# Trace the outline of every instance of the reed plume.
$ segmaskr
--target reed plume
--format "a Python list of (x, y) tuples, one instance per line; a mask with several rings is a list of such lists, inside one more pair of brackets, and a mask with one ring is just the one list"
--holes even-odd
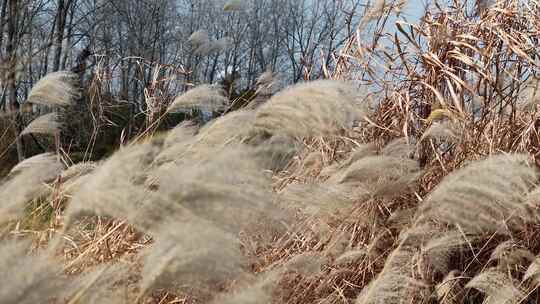
[(531, 281), (534, 287), (539, 287), (540, 285), (540, 258), (536, 257), (530, 264), (524, 274), (523, 279), (525, 281)]
[(68, 287), (67, 280), (60, 275), (61, 271), (60, 266), (54, 263), (44, 256), (38, 254), (28, 255), (28, 245), (26, 242), (8, 241), (4, 240), (0, 247), (0, 269), (3, 274), (0, 278), (0, 296), (2, 303), (11, 304), (25, 304), (49, 302), (61, 296), (69, 291)]
[[(127, 147), (115, 153), (100, 166), (84, 178), (84, 182), (74, 194), (66, 214), (66, 226), (70, 226), (77, 217), (88, 215), (96, 215), (109, 216), (121, 219), (129, 219), (130, 223), (144, 230), (153, 225), (155, 220), (150, 214), (155, 214), (151, 205), (160, 200), (158, 195), (145, 188), (144, 183), (150, 166), (160, 149), (152, 141), (143, 144)], [(145, 215), (140, 214), (143, 210), (150, 212)]]
[(23, 215), (25, 205), (31, 201), (47, 194), (50, 189), (45, 183), (51, 182), (60, 174), (63, 169), (63, 165), (57, 161), (57, 159), (53, 154), (45, 153), (27, 159), (20, 163), (12, 169), (8, 177), (3, 180), (0, 184), (0, 223), (17, 219)]
[(244, 5), (243, 0), (230, 0), (224, 5), (223, 10), (227, 12), (234, 11), (238, 11), (242, 9)]
[(505, 227), (512, 228), (525, 221), (534, 219), (534, 215), (530, 212), (526, 201), (526, 197), (537, 176), (536, 170), (527, 164), (527, 158), (521, 155), (498, 155), (469, 165), (447, 176), (435, 190), (431, 192), (429, 196), (419, 210), (420, 217), (439, 221), (458, 226), (467, 233), (475, 234), (488, 233), (504, 233)]
[(208, 43), (210, 40), (207, 30), (198, 30), (192, 33), (188, 39), (189, 42), (193, 45), (198, 47), (199, 46)]
[(29, 124), (23, 130), (20, 134), (21, 136), (27, 134), (46, 134), (53, 135), (57, 134), (60, 130), (62, 123), (60, 122), (58, 113), (53, 112), (48, 114), (43, 115), (35, 119)]
[(473, 288), (478, 290), (485, 294), (486, 296), (484, 303), (495, 304), (515, 304), (520, 303), (525, 297), (525, 293), (517, 287), (513, 279), (509, 276), (507, 272), (492, 268), (487, 268), (467, 283), (465, 287), (470, 289)]
[(212, 294), (214, 288), (228, 280), (232, 280), (244, 273), (247, 269), (248, 261), (241, 253), (239, 240), (235, 236), (217, 228), (210, 222), (191, 220), (183, 222), (168, 221), (155, 232), (155, 244), (144, 253), (144, 267), (142, 271), (143, 279), (141, 283), (142, 293), (158, 288), (165, 288), (172, 291), (185, 291), (186, 287), (204, 295)]
[(459, 276), (459, 271), (453, 270), (446, 275), (442, 282), (437, 285), (435, 289), (438, 301), (442, 304), (456, 304), (463, 303), (465, 292), (464, 287)]
[(67, 71), (61, 71), (48, 74), (37, 82), (32, 88), (28, 97), (27, 102), (49, 106), (70, 106), (80, 94), (76, 84), (78, 78), (77, 74)]
[(199, 109), (205, 111), (216, 111), (224, 109), (228, 101), (224, 94), (223, 90), (214, 85), (204, 84), (196, 87), (177, 97), (168, 108), (168, 112), (173, 112), (183, 110)]
[(279, 92), (257, 110), (254, 125), (254, 129), (260, 132), (272, 134), (281, 134), (296, 137), (302, 137), (335, 134), (344, 129), (350, 129), (354, 123), (363, 118), (365, 114), (360, 109), (361, 98), (356, 88), (348, 83), (330, 80), (319, 80), (296, 85)]

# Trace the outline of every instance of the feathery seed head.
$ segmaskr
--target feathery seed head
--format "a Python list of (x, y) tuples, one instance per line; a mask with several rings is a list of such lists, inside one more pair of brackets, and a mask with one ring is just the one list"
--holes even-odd
[(196, 31), (193, 33), (191, 35), (188, 39), (188, 40), (191, 44), (195, 46), (199, 46), (205, 44), (206, 44), (210, 41), (209, 36), (207, 31), (202, 29), (197, 31)]
[(48, 302), (59, 296), (67, 285), (66, 281), (60, 277), (61, 270), (59, 266), (54, 264), (45, 257), (40, 255), (34, 256), (28, 255), (28, 245), (24, 242), (4, 241), (0, 247), (0, 270), (3, 275), (0, 278), (0, 296), (2, 303), (11, 304), (27, 304)]
[(242, 9), (243, 7), (243, 1), (245, 0), (230, 0), (224, 5), (223, 10), (227, 12), (230, 11), (238, 11)]
[[(115, 153), (100, 166), (84, 178), (84, 183), (74, 194), (66, 214), (66, 227), (78, 217), (85, 215), (97, 215), (110, 216), (121, 219), (126, 219), (139, 228), (148, 229), (154, 219), (149, 205), (159, 200), (158, 195), (145, 188), (144, 183), (148, 169), (160, 149), (152, 143), (148, 142), (138, 145), (127, 147)], [(150, 213), (143, 216), (139, 213), (146, 211)]]
[(69, 167), (63, 171), (61, 175), (61, 179), (62, 181), (66, 181), (79, 176), (85, 175), (90, 173), (98, 167), (98, 164), (94, 162), (80, 162)]
[(226, 105), (229, 100), (225, 97), (222, 89), (215, 85), (204, 84), (198, 86), (175, 98), (175, 99), (169, 107), (167, 112), (173, 112), (181, 110), (185, 110), (198, 109), (206, 111), (222, 110)]
[(516, 242), (512, 240), (508, 240), (499, 244), (492, 252), (490, 257), (490, 261), (496, 261), (499, 268), (506, 269), (516, 269), (517, 266), (524, 266), (529, 264), (535, 260), (535, 256), (530, 251), (523, 247), (519, 246)]
[(352, 128), (354, 122), (362, 118), (364, 114), (358, 102), (361, 97), (358, 93), (358, 89), (347, 83), (331, 80), (319, 80), (296, 85), (279, 92), (258, 109), (254, 124), (254, 129), (260, 132), (272, 134), (281, 134), (293, 137), (302, 137), (335, 134), (344, 129)]
[(19, 218), (23, 213), (25, 204), (48, 193), (49, 188), (45, 183), (50, 182), (59, 175), (64, 166), (58, 162), (56, 157), (50, 153), (44, 153), (25, 160), (13, 168), (7, 178), (0, 183), (0, 224), (12, 220)]
[(381, 151), (381, 155), (385, 156), (389, 156), (393, 157), (400, 158), (410, 159), (412, 155), (415, 151), (415, 146), (408, 142), (407, 138), (399, 138), (394, 140), (393, 140), (386, 145)]
[(257, 83), (259, 86), (263, 86), (270, 85), (274, 82), (274, 75), (272, 71), (270, 70), (268, 70), (263, 73), (257, 78)]
[(183, 287), (188, 287), (197, 291), (211, 294), (213, 286), (235, 278), (243, 273), (247, 268), (248, 262), (241, 253), (239, 240), (231, 234), (217, 228), (208, 222), (193, 219), (186, 222), (169, 222), (156, 232), (155, 243), (145, 254), (145, 264), (143, 270), (142, 292), (146, 292), (158, 288), (164, 288), (175, 291)]
[(455, 270), (448, 273), (441, 283), (437, 285), (435, 289), (439, 303), (444, 304), (458, 304), (463, 303), (464, 293), (464, 287), (460, 280), (458, 277), (459, 272)]
[(452, 142), (458, 140), (462, 131), (460, 126), (456, 123), (449, 121), (445, 121), (441, 122), (434, 122), (423, 134), (420, 140), (424, 140), (430, 138), (441, 140), (446, 140)]
[(526, 196), (537, 177), (536, 170), (527, 164), (527, 158), (523, 155), (498, 155), (471, 164), (447, 176), (429, 196), (419, 210), (420, 220), (432, 219), (458, 225), (467, 233), (475, 234), (480, 233), (501, 233), (503, 227), (512, 227), (524, 220), (529, 220), (534, 215), (527, 209)]
[(21, 135), (30, 134), (46, 134), (53, 135), (59, 132), (62, 125), (59, 119), (59, 116), (57, 112), (53, 112), (48, 114), (43, 115), (35, 119), (20, 133)]
[(42, 153), (31, 157), (24, 160), (12, 168), (9, 175), (15, 175), (20, 173), (26, 170), (33, 169), (36, 171), (44, 169), (49, 168), (49, 170), (44, 170), (44, 174), (42, 176), (46, 177), (54, 176), (55, 174), (63, 169), (63, 164), (59, 163), (56, 155), (52, 153)]
[(275, 223), (276, 218), (279, 222), (283, 214), (274, 207), (270, 180), (256, 161), (245, 149), (231, 147), (220, 151), (218, 155), (213, 155), (211, 159), (204, 159), (171, 167), (162, 173), (163, 178), (160, 184), (160, 191), (166, 193), (171, 201), (176, 202), (198, 217), (205, 219), (224, 230), (236, 232), (252, 224), (260, 224), (262, 220), (266, 218)]
[(487, 295), (486, 301), (487, 303), (500, 304), (507, 304), (511, 303), (516, 304), (521, 302), (525, 295), (515, 284), (513, 280), (506, 271), (494, 268), (488, 268), (476, 276), (466, 284), (465, 288), (473, 288), (478, 290)]
[(535, 286), (540, 286), (540, 257), (536, 257), (532, 263), (529, 266), (523, 277), (523, 280), (527, 280), (531, 281), (534, 285)]
[(208, 41), (204, 43), (200, 44), (196, 49), (194, 53), (202, 56), (208, 56), (220, 53), (225, 51), (230, 48), (233, 44), (234, 42), (231, 38), (227, 37), (224, 37), (217, 40), (212, 41)]
[(47, 75), (38, 81), (33, 87), (28, 97), (27, 101), (31, 103), (52, 106), (70, 106), (80, 94), (76, 84), (77, 74), (67, 71), (60, 71), (58, 72), (54, 72)]

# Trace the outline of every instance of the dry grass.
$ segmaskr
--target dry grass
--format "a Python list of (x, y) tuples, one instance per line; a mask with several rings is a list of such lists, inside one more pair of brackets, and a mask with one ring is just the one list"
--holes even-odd
[(25, 128), (19, 135), (32, 134), (44, 134), (53, 135), (57, 134), (60, 130), (61, 126), (61, 122), (59, 120), (58, 113), (54, 112), (47, 114), (43, 115), (35, 119), (29, 124)]
[(192, 33), (192, 35), (188, 38), (188, 42), (195, 46), (199, 46), (204, 44), (208, 42), (210, 40), (209, 37), (208, 32), (205, 30), (199, 30)]
[(79, 92), (76, 84), (78, 78), (77, 74), (65, 71), (61, 71), (48, 74), (37, 82), (32, 89), (28, 97), (27, 102), (49, 106), (66, 106), (71, 105), (80, 93)]
[(23, 215), (25, 206), (28, 202), (41, 197), (50, 192), (50, 188), (46, 183), (51, 183), (62, 170), (63, 166), (58, 162), (56, 157), (50, 153), (46, 153), (29, 158), (15, 166), (10, 173), (0, 184), (0, 212), (0, 224), (4, 224), (11, 220), (19, 218)]
[[(398, 23), (402, 37), (393, 36), (394, 54), (379, 45), (385, 18), (402, 4), (375, 2), (362, 25), (374, 21), (375, 39), (369, 43), (354, 36), (336, 59), (333, 80), (308, 81), (282, 90), (258, 106), (227, 113), (202, 128), (186, 122), (161, 135), (148, 130), (101, 162), (76, 164), (64, 170), (56, 155), (43, 154), (19, 164), (0, 185), (1, 230), (0, 269), (15, 276), (0, 283), (0, 297), (8, 303), (54, 302), (59, 303), (231, 303), (537, 303), (540, 296), (539, 186), (538, 171), (540, 145), (536, 102), (537, 42), (540, 25), (535, 2), (523, 7), (511, 0), (499, 2), (475, 15), (456, 1), (452, 7), (432, 9), (421, 26)], [(226, 103), (219, 92), (203, 85), (178, 98), (172, 105), (214, 107)], [(57, 76), (48, 82), (53, 93), (66, 105), (74, 92)], [(361, 77), (381, 90), (369, 94), (340, 79)], [(196, 49), (210, 42), (206, 32), (195, 32), (189, 40)], [(31, 253), (16, 238), (31, 240), (36, 251)], [(27, 219), (50, 213), (39, 227)], [(273, 83), (270, 72), (260, 77), (260, 87)], [(46, 95), (45, 84), (35, 90)], [(364, 106), (373, 100), (370, 112)]]
[(202, 56), (208, 56), (225, 51), (232, 45), (232, 40), (228, 37), (224, 37), (216, 40), (209, 40), (204, 42), (198, 46), (195, 50), (195, 54)]
[(223, 110), (228, 103), (228, 99), (224, 96), (224, 92), (219, 87), (210, 85), (200, 85), (177, 97), (168, 108), (168, 112), (172, 112), (182, 110), (187, 110), (198, 109), (208, 111), (214, 111)]
[(352, 128), (355, 122), (363, 118), (362, 105), (362, 96), (354, 86), (343, 82), (328, 80), (320, 80), (294, 86), (279, 92), (257, 110), (254, 126), (257, 130), (271, 134), (282, 134), (301, 137), (319, 134), (329, 134), (336, 133), (343, 129)]

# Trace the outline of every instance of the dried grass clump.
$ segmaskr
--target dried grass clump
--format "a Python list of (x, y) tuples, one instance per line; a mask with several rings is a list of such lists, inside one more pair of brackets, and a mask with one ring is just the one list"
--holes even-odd
[(11, 304), (29, 304), (49, 302), (68, 292), (68, 288), (67, 280), (60, 276), (61, 270), (60, 266), (43, 256), (39, 255), (28, 255), (28, 247), (26, 243), (22, 242), (8, 241), (4, 240), (0, 248), (0, 270), (3, 275), (0, 278), (0, 297), (2, 303)]
[(229, 11), (238, 11), (242, 9), (244, 5), (244, 0), (230, 0), (224, 5), (223, 10), (228, 12)]
[(261, 226), (270, 237), (276, 232), (282, 230), (280, 221), (286, 217), (274, 206), (270, 179), (250, 154), (248, 147), (231, 145), (214, 154), (202, 153), (208, 156), (197, 159), (186, 156), (191, 161), (172, 164), (159, 172), (159, 183), (158, 192), (162, 200), (154, 204), (153, 208), (162, 215), (161, 220), (155, 220), (149, 230), (156, 241), (145, 257), (145, 266), (143, 270), (143, 292), (159, 288), (170, 290), (182, 290), (187, 287), (205, 296), (211, 295), (214, 287), (245, 273), (248, 262), (241, 253), (239, 240), (236, 235), (241, 231), (250, 227)]
[(237, 291), (224, 294), (217, 297), (212, 303), (215, 304), (248, 304), (271, 303), (273, 299), (272, 295), (278, 283), (278, 278), (277, 273), (271, 273), (270, 275), (260, 274), (258, 280), (253, 284), (242, 288)]
[(225, 51), (230, 48), (233, 44), (233, 40), (229, 37), (224, 37), (217, 40), (212, 41), (208, 41), (205, 43), (198, 46), (194, 53), (203, 56), (208, 56), (220, 53)]
[(186, 121), (181, 123), (175, 127), (171, 130), (167, 132), (163, 145), (164, 149), (170, 148), (174, 146), (179, 143), (184, 143), (187, 138), (192, 138), (197, 133), (198, 129), (198, 125), (191, 121)]
[(54, 261), (54, 257), (49, 256), (44, 253), (30, 253), (29, 242), (25, 242), (9, 240), (2, 240), (5, 242), (0, 247), (0, 257), (1, 255), (0, 269), (4, 275), (0, 279), (0, 297), (3, 303), (113, 303), (120, 303), (124, 300), (126, 295), (123, 290), (114, 289), (114, 284), (118, 284), (127, 277), (129, 269), (120, 263), (112, 265), (103, 265), (81, 276), (69, 277), (64, 274), (61, 265)]
[(275, 77), (273, 72), (271, 70), (267, 70), (258, 77), (256, 82), (258, 86), (262, 87), (264, 86), (268, 86), (272, 85), (275, 81)]
[[(509, 2), (469, 19), (467, 9), (455, 10), (463, 5), (447, 6), (438, 14), (427, 14), (422, 27), (397, 22), (401, 35), (393, 37), (399, 51), (378, 56), (377, 46), (352, 39), (336, 57), (336, 71), (322, 71), (334, 77), (352, 78), (343, 62), (356, 61), (363, 65), (361, 55), (370, 59), (357, 76), (381, 87), (385, 96), (373, 103), (377, 110), (364, 128), (355, 128), (346, 138), (341, 136), (366, 114), (358, 106), (364, 97), (353, 86), (337, 81), (314, 81), (289, 88), (249, 111), (232, 112), (199, 129), (183, 124), (167, 134), (162, 143), (135, 145), (116, 153), (97, 168), (69, 168), (60, 178), (67, 183), (54, 183), (62, 191), (72, 180), (78, 183), (67, 211), (67, 226), (83, 214), (107, 215), (124, 220), (150, 235), (155, 242), (144, 250), (140, 297), (155, 292), (203, 294), (198, 302), (206, 302), (217, 293), (233, 289), (234, 293), (213, 299), (217, 303), (276, 303), (275, 292), (283, 291), (283, 304), (319, 303), (360, 303), (395, 303), (532, 302), (539, 291), (522, 287), (538, 287), (539, 267), (531, 253), (538, 254), (538, 189), (529, 193), (538, 177), (523, 155), (495, 156), (443, 176), (466, 162), (498, 150), (527, 151), (537, 156), (536, 83), (519, 92), (520, 85), (504, 80), (499, 73), (517, 71), (511, 78), (522, 79), (534, 69), (528, 58), (537, 58), (529, 42), (536, 39), (526, 18)], [(99, 302), (100, 290), (109, 290), (115, 270), (99, 271), (88, 276), (87, 284), (74, 284), (79, 302)], [(185, 109), (221, 110), (226, 103), (222, 93), (203, 92), (201, 101), (194, 98), (197, 88), (176, 99), (170, 108)], [(206, 32), (198, 32), (189, 37), (194, 50), (201, 55), (217, 54), (232, 44), (228, 39), (211, 41)], [(270, 233), (283, 227), (295, 212), (281, 212), (278, 207), (294, 206), (310, 216), (285, 234)], [(360, 23), (380, 18), (403, 5), (377, 0)], [(274, 84), (270, 73), (259, 78), (257, 94), (271, 94)], [(406, 135), (377, 151), (374, 143), (361, 146), (334, 164), (353, 145), (372, 141), (378, 144), (400, 135)], [(297, 138), (331, 135), (317, 148)], [(472, 110), (473, 94), (483, 94), (482, 103)], [(248, 2), (230, 1), (232, 11), (244, 8)], [(30, 168), (16, 171), (6, 182), (22, 177)], [(450, 142), (443, 151), (436, 148), (437, 140)], [(509, 232), (511, 241), (503, 242), (499, 232)], [(372, 68), (370, 62), (384, 63), (384, 69)], [(405, 80), (401, 83), (386, 82), (386, 77)], [(480, 300), (478, 292), (465, 289), (475, 288), (486, 295)], [(295, 154), (307, 145), (310, 153)], [(422, 175), (422, 185), (411, 188)], [(515, 284), (524, 272), (522, 286)], [(384, 79), (378, 79), (379, 70), (384, 70)], [(169, 302), (166, 295), (155, 302)], [(514, 99), (523, 97), (523, 107)], [(436, 121), (443, 116), (454, 120)], [(489, 24), (503, 25), (493, 30)], [(98, 245), (109, 246), (108, 239)], [(102, 248), (94, 244), (99, 256)], [(120, 236), (118, 242), (130, 242)], [(532, 299), (523, 299), (529, 291)], [(282, 189), (276, 197), (274, 189)]]
[(110, 216), (121, 219), (128, 219), (129, 222), (142, 229), (148, 229), (156, 220), (152, 215), (160, 217), (159, 211), (152, 212), (152, 204), (160, 198), (144, 186), (148, 170), (160, 148), (150, 141), (143, 144), (126, 147), (114, 154), (99, 167), (84, 178), (84, 182), (74, 194), (66, 214), (66, 226), (70, 225), (76, 218), (86, 215), (97, 215)]
[(249, 136), (248, 131), (254, 119), (254, 113), (251, 111), (247, 111), (239, 110), (220, 117), (201, 129), (197, 136), (197, 141), (207, 146), (214, 147), (222, 147), (232, 143), (242, 142)]
[(522, 267), (526, 267), (532, 262), (534, 261), (535, 257), (530, 251), (516, 243), (516, 242), (512, 240), (508, 240), (499, 244), (492, 252), (489, 260), (497, 262), (498, 267), (504, 270), (516, 270)]
[(476, 162), (447, 176), (435, 190), (431, 192), (419, 211), (419, 215), (423, 220), (430, 219), (458, 226), (465, 232), (473, 234), (492, 233), (502, 233), (507, 228), (515, 228), (525, 221), (534, 219), (534, 215), (530, 212), (526, 202), (526, 195), (531, 188), (537, 177), (536, 170), (527, 164), (527, 158), (522, 155), (499, 155), (490, 157), (482, 161)]
[(348, 158), (341, 162), (337, 162), (337, 163), (327, 167), (322, 170), (321, 175), (326, 176), (331, 176), (336, 174), (337, 172), (347, 168), (357, 161), (365, 157), (377, 155), (377, 150), (375, 144), (364, 144), (364, 145), (357, 147), (349, 154)]
[(185, 110), (198, 109), (206, 111), (216, 111), (224, 109), (228, 101), (222, 89), (215, 85), (204, 84), (196, 87), (177, 97), (168, 108), (168, 112), (173, 112), (181, 110)]
[(294, 137), (303, 137), (335, 134), (344, 129), (351, 129), (353, 124), (364, 117), (364, 112), (360, 110), (361, 104), (358, 103), (362, 97), (354, 86), (344, 82), (329, 80), (319, 80), (296, 85), (279, 92), (258, 109), (254, 124), (254, 129), (259, 132), (271, 134), (281, 134)]
[(354, 200), (344, 193), (339, 188), (335, 187), (327, 186), (323, 184), (288, 184), (282, 191), (279, 197), (281, 202), (284, 207), (289, 208), (295, 207), (301, 209), (303, 213), (313, 215), (330, 214), (335, 212), (352, 206)]
[(121, 261), (114, 262), (116, 263), (100, 265), (93, 269), (84, 271), (85, 273), (71, 281), (69, 288), (69, 303), (96, 303), (115, 304), (129, 302), (131, 293), (127, 285), (128, 277), (133, 274), (133, 270), (131, 266)]
[(464, 287), (461, 281), (463, 279), (458, 276), (459, 272), (454, 270), (448, 273), (448, 275), (444, 278), (442, 282), (437, 285), (435, 289), (438, 301), (442, 304), (458, 304), (463, 303), (464, 295)]
[(301, 148), (299, 143), (290, 137), (282, 136), (274, 136), (267, 138), (251, 137), (251, 134), (246, 141), (245, 139), (245, 144), (252, 150), (252, 154), (257, 160), (261, 167), (267, 170), (271, 170), (273, 172), (279, 172), (284, 169), (290, 164), (291, 160)]
[(267, 70), (258, 77), (256, 82), (257, 88), (258, 100), (254, 101), (252, 106), (256, 107), (265, 102), (268, 97), (275, 93), (276, 89), (277, 89), (279, 80), (276, 76), (271, 70)]
[(50, 189), (46, 184), (56, 178), (63, 170), (63, 166), (53, 154), (47, 153), (37, 155), (22, 162), (13, 168), (8, 176), (0, 182), (0, 223), (2, 223), (20, 218), (23, 214), (25, 204), (31, 201), (47, 194)]
[(393, 158), (411, 159), (414, 157), (414, 153), (416, 149), (415, 145), (411, 144), (408, 138), (402, 137), (403, 138), (398, 138), (391, 141), (382, 148), (380, 154), (384, 156), (395, 157)]
[[(179, 162), (183, 160), (186, 161), (187, 156), (192, 155), (189, 152), (191, 147), (195, 144), (195, 133), (197, 132), (197, 128), (190, 124), (180, 124), (170, 131), (164, 136), (163, 147), (162, 149), (156, 157), (154, 161), (154, 166), (159, 170), (163, 169), (167, 165), (173, 162)], [(153, 177), (159, 179), (158, 175)]]
[(153, 189), (146, 187), (147, 177), (163, 147), (152, 141), (120, 150), (84, 179), (85, 183), (74, 195), (67, 212), (67, 226), (80, 216), (90, 214), (105, 215), (124, 220), (152, 236), (156, 242), (145, 252), (141, 296), (153, 290), (163, 288), (174, 292), (187, 289), (209, 296), (217, 286), (235, 278), (246, 271), (248, 262), (241, 252), (237, 234), (248, 227), (262, 227), (268, 238), (283, 230), (282, 221), (288, 218), (273, 205), (271, 181), (253, 157), (247, 146), (235, 145), (221, 149), (217, 154), (203, 153), (206, 157), (196, 158), (185, 156), (189, 160), (177, 164), (173, 163), (159, 171), (159, 181)]
[(471, 244), (475, 242), (474, 237), (467, 236), (458, 231), (446, 231), (434, 236), (424, 244), (422, 245), (421, 252), (421, 261), (423, 269), (424, 269), (431, 273), (438, 273), (445, 274), (449, 273), (451, 265), (451, 259), (459, 253), (467, 250)]
[(276, 269), (279, 271), (286, 272), (290, 271), (302, 274), (304, 276), (311, 276), (319, 274), (322, 270), (324, 265), (328, 262), (327, 258), (323, 256), (320, 252), (315, 251), (311, 252), (309, 251), (294, 256), (281, 266), (281, 270), (280, 268)]
[(422, 175), (418, 162), (407, 157), (413, 150), (412, 146), (400, 140), (398, 140), (384, 147), (380, 155), (373, 155), (373, 147), (367, 146), (358, 150), (341, 166), (340, 171), (335, 172), (328, 181), (339, 185), (351, 188), (360, 188), (364, 189), (373, 196), (378, 197), (390, 197), (402, 194)]
[[(168, 133), (164, 142), (164, 147), (156, 158), (155, 163), (157, 167), (157, 171), (165, 170), (176, 163), (176, 165), (209, 159), (223, 150), (230, 146), (237, 145), (247, 141), (251, 137), (250, 130), (254, 115), (251, 111), (238, 110), (224, 115), (214, 120), (195, 132), (194, 128), (188, 124), (184, 126), (180, 125)], [(159, 179), (160, 172), (154, 174), (156, 179)]]
[(345, 252), (336, 258), (333, 264), (333, 265), (342, 266), (353, 263), (357, 263), (360, 259), (362, 259), (366, 258), (368, 254), (367, 250), (363, 249), (358, 249), (356, 250), (350, 250)]
[(197, 47), (204, 44), (207, 44), (210, 40), (207, 30), (200, 30), (196, 31), (193, 33), (191, 35), (188, 39), (189, 42), (193, 45)]
[(155, 244), (146, 251), (144, 258), (145, 263), (142, 272), (143, 278), (141, 286), (142, 291), (146, 292), (154, 289), (163, 288), (173, 291), (183, 291), (187, 288), (207, 296), (212, 294), (219, 285), (236, 278), (245, 272), (248, 266), (248, 260), (242, 255), (238, 238), (231, 234), (217, 228), (210, 222), (191, 220), (184, 222), (175, 222), (171, 220), (156, 231)]
[(528, 80), (524, 82), (523, 87), (519, 94), (517, 103), (519, 108), (524, 111), (532, 111), (536, 108), (540, 101), (540, 78), (532, 74)]
[(534, 287), (539, 287), (540, 285), (540, 257), (536, 257), (529, 266), (526, 271), (523, 277), (524, 282), (525, 281), (531, 281)]
[(69, 167), (62, 172), (61, 176), (60, 176), (62, 181), (67, 181), (80, 176), (89, 174), (97, 168), (99, 167), (99, 164), (95, 162), (80, 162)]
[(60, 122), (58, 113), (53, 112), (48, 114), (43, 115), (35, 119), (29, 124), (25, 128), (20, 134), (21, 136), (27, 134), (45, 134), (54, 135), (59, 133), (62, 123)]
[[(26, 159), (19, 163), (10, 170), (10, 175), (15, 175), (32, 168), (37, 170), (38, 169), (51, 168), (51, 171), (56, 172), (63, 168), (61, 164), (58, 160), (57, 156), (52, 153), (41, 153)], [(49, 174), (43, 174), (45, 176), (49, 176)], [(44, 173), (48, 173), (47, 170)]]
[[(416, 161), (407, 157), (414, 149), (408, 144), (400, 139), (390, 143), (382, 149), (381, 154), (378, 155), (374, 145), (364, 145), (351, 152), (349, 158), (342, 162), (329, 166), (321, 171), (320, 178), (328, 178), (321, 182), (310, 182), (302, 184), (296, 183), (289, 183), (279, 195), (284, 205), (299, 208), (305, 213), (313, 215), (329, 215), (351, 207), (354, 202), (366, 200), (370, 198), (390, 198), (404, 194), (423, 173)], [(309, 155), (305, 161), (309, 161)]]
[(490, 268), (483, 271), (466, 284), (465, 288), (473, 288), (479, 290), (487, 296), (483, 303), (496, 304), (515, 304), (520, 303), (525, 297), (525, 293), (518, 288), (516, 286), (512, 278), (504, 271), (494, 268)]
[[(221, 150), (219, 154), (213, 155), (211, 159), (205, 159), (170, 167), (167, 171), (161, 173), (160, 191), (166, 194), (169, 200), (176, 202), (196, 216), (202, 218), (227, 231), (238, 232), (252, 224), (261, 224), (266, 217), (272, 222), (280, 219), (284, 216), (273, 203), (273, 196), (269, 176), (265, 174), (256, 160), (246, 151), (242, 148), (231, 147), (225, 150)], [(266, 228), (272, 230), (271, 226)]]
[(62, 195), (67, 197), (72, 195), (79, 190), (81, 186), (85, 184), (85, 180), (90, 176), (93, 171), (99, 167), (99, 163), (89, 162), (82, 162), (77, 164), (76, 164), (69, 167), (60, 174), (60, 180), (62, 183), (61, 187)]
[(190, 154), (190, 148), (195, 142), (195, 136), (199, 127), (189, 122), (180, 124), (168, 132), (164, 136), (163, 147), (154, 160), (154, 166), (160, 168), (164, 165), (173, 162), (182, 160), (185, 156)]
[(337, 180), (338, 183), (355, 183), (366, 184), (377, 183), (381, 178), (385, 179), (385, 176), (400, 177), (402, 173), (409, 172), (416, 172), (420, 170), (417, 162), (413, 160), (394, 157), (389, 157), (380, 155), (378, 156), (370, 156), (362, 158), (352, 164), (340, 174)]
[(458, 141), (463, 133), (460, 125), (457, 124), (450, 121), (445, 121), (443, 122), (435, 122), (422, 134), (421, 140), (430, 138), (439, 140), (443, 140), (451, 142)]
[(355, 303), (359, 304), (408, 303), (415, 299), (419, 300), (418, 296), (425, 293), (426, 287), (420, 280), (415, 279), (412, 271), (414, 264), (414, 258), (418, 252), (418, 241), (413, 237), (406, 235), (400, 244), (387, 258), (383, 269), (376, 279), (371, 282), (362, 290)]
[(60, 71), (48, 74), (37, 82), (33, 87), (28, 97), (27, 101), (31, 103), (52, 106), (70, 106), (80, 94), (77, 87), (76, 82), (78, 78), (77, 74), (67, 71)]
[(251, 279), (248, 275), (245, 280), (247, 284), (243, 284), (234, 291), (222, 294), (217, 296), (212, 303), (236, 303), (245, 304), (268, 303), (272, 303), (275, 294), (280, 291), (279, 286), (281, 278), (288, 273), (295, 273), (304, 276), (313, 276), (315, 277), (321, 273), (323, 266), (328, 260), (318, 252), (306, 252), (301, 254), (296, 255), (284, 262), (269, 266), (269, 270), (259, 273)]

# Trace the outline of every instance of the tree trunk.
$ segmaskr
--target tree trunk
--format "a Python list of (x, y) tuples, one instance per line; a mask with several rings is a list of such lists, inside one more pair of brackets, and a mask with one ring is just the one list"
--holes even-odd
[(16, 140), (16, 146), (19, 162), (25, 159), (23, 143), (20, 136), (19, 136), (21, 129), (19, 106), (17, 99), (16, 70), (17, 64), (17, 52), (16, 48), (17, 34), (18, 8), (18, 0), (9, 0), (8, 31), (8, 39), (6, 47), (6, 54), (8, 58), (9, 66), (6, 82), (7, 82), (7, 109), (14, 119), (14, 129)]
[(4, 28), (6, 21), (5, 19), (7, 11), (8, 1), (9, 0), (3, 0), (2, 3), (2, 7), (0, 13), (0, 34), (1, 32), (0, 39), (0, 53), (2, 48), (3, 42), (3, 38)]
[(60, 67), (63, 44), (65, 26), (66, 22), (67, 10), (64, 0), (58, 0), (58, 6), (56, 22), (56, 31), (55, 40), (54, 45), (55, 43), (55, 49), (53, 65), (53, 72), (59, 71)]

